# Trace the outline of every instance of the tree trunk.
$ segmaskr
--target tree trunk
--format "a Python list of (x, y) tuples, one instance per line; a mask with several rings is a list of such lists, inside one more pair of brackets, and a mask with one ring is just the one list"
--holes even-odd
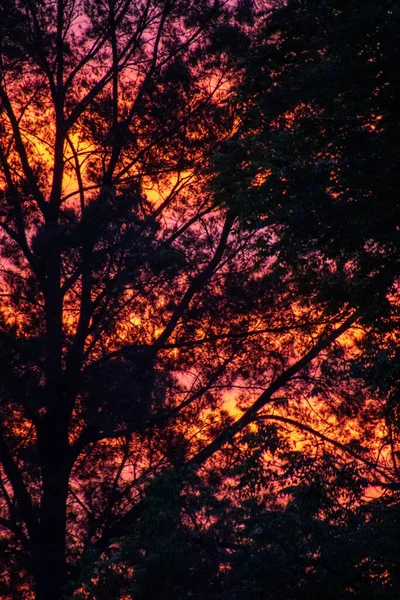
[(39, 445), (42, 462), (42, 495), (40, 509), (39, 542), (36, 549), (35, 569), (36, 595), (36, 600), (60, 600), (63, 595), (63, 588), (67, 581), (66, 548), (66, 514), (69, 474), (68, 453), (69, 447), (66, 433), (53, 421), (42, 434)]
[(48, 514), (43, 519), (40, 529), (41, 538), (38, 545), (35, 565), (36, 600), (60, 600), (67, 580), (65, 532), (65, 495), (61, 491), (53, 491), (51, 500), (47, 499), (46, 504), (46, 510)]

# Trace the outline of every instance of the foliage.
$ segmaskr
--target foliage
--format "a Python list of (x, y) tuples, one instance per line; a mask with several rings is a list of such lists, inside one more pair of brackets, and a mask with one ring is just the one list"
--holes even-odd
[(1, 460), (2, 596), (54, 600), (69, 598), (195, 598), (395, 598), (398, 587), (398, 359), (398, 158), (396, 113), (399, 3), (292, 0), (270, 3), (169, 0), (41, 1), (9, 0), (0, 6), (0, 166), (1, 288), (0, 321)]

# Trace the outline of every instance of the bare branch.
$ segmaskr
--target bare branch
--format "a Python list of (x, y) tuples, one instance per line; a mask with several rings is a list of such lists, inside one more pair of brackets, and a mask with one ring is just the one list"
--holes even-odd
[(3, 465), (6, 474), (12, 487), (24, 520), (26, 524), (30, 539), (33, 542), (38, 539), (38, 527), (39, 525), (31, 499), (22, 477), (21, 471), (14, 461), (14, 460), (3, 435), (0, 431), (0, 460)]
[(162, 347), (168, 339), (174, 330), (176, 326), (187, 309), (191, 301), (197, 292), (202, 289), (212, 276), (220, 261), (224, 253), (230, 232), (235, 218), (233, 214), (228, 213), (222, 230), (220, 239), (214, 255), (208, 264), (192, 281), (175, 310), (163, 331), (153, 344), (153, 349), (158, 349)]
[(24, 174), (29, 185), (31, 193), (43, 215), (46, 214), (46, 204), (35, 175), (30, 165), (26, 149), (22, 139), (21, 133), (18, 122), (9, 98), (4, 86), (0, 83), (0, 98), (2, 101), (11, 125), (15, 141), (17, 151), (20, 159)]
[(227, 443), (231, 442), (235, 435), (256, 419), (260, 410), (269, 403), (273, 401), (273, 395), (304, 369), (337, 339), (352, 327), (361, 315), (361, 310), (356, 310), (337, 328), (327, 335), (321, 337), (318, 341), (304, 356), (278, 376), (243, 415), (214, 440), (188, 461), (187, 466), (198, 468), (209, 458), (219, 450)]

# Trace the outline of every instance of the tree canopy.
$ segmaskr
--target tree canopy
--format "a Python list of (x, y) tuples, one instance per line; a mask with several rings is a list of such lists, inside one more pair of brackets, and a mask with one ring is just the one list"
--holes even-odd
[(8, 0), (0, 3), (0, 352), (1, 356), (0, 509), (2, 572), (0, 592), (3, 598), (200, 599), (396, 598), (398, 594), (399, 419), (398, 414), (399, 151), (397, 118), (400, 5), (393, 1), (290, 0), (282, 2), (159, 0), (56, 0)]

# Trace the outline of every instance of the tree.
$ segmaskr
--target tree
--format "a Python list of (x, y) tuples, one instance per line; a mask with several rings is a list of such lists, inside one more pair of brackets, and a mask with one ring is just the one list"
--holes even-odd
[[(269, 189), (281, 190), (282, 176), (265, 177), (272, 165), (253, 154), (243, 162), (243, 143), (258, 149), (244, 116), (235, 111), (235, 88), (252, 69), (244, 67), (244, 58), (253, 41), (259, 19), (250, 2), (122, 1), (89, 2), (20, 0), (1, 3), (1, 163), (2, 293), (0, 346), (3, 368), (1, 376), (2, 420), (0, 444), (4, 573), (2, 594), (56, 600), (67, 594), (115, 597), (126, 589), (147, 598), (188, 593), (198, 584), (199, 574), (191, 570), (198, 558), (211, 582), (206, 593), (224, 593), (238, 584), (221, 579), (221, 566), (235, 563), (226, 559), (249, 512), (245, 507), (235, 512), (235, 485), (246, 495), (269, 489), (268, 507), (282, 486), (314, 472), (307, 461), (318, 440), (338, 451), (334, 464), (342, 466), (345, 452), (365, 468), (355, 473), (356, 482), (337, 483), (339, 470), (332, 469), (326, 481), (334, 489), (359, 489), (351, 498), (356, 503), (372, 471), (389, 481), (393, 471), (375, 464), (373, 453), (329, 436), (317, 427), (301, 398), (307, 393), (328, 412), (338, 381), (353, 399), (349, 369), (357, 360), (340, 338), (360, 321), (368, 332), (389, 284), (379, 283), (376, 300), (367, 307), (359, 300), (383, 278), (381, 271), (357, 270), (357, 276), (331, 277), (328, 259), (339, 261), (337, 249), (344, 239), (334, 230), (334, 253), (324, 239), (311, 236), (291, 217), (300, 203), (310, 210), (296, 189), (284, 211)], [(251, 97), (257, 117), (258, 136), (277, 133), (270, 118), (266, 129), (259, 126), (266, 118), (257, 98), (270, 101), (266, 91)], [(298, 462), (285, 428), (306, 433), (309, 444)], [(238, 415), (227, 412), (226, 391), (238, 390)], [(261, 57), (265, 48), (286, 59), (285, 48), (276, 43), (260, 46)], [(178, 543), (182, 546), (166, 582), (166, 565)], [(265, 460), (273, 454), (285, 470), (278, 473)], [(332, 285), (341, 292), (334, 303), (326, 290)], [(231, 181), (226, 175), (233, 166), (243, 179)], [(379, 326), (364, 355), (383, 334)], [(186, 580), (178, 569), (183, 559), (189, 570)], [(352, 290), (360, 280), (363, 287), (358, 297)], [(244, 539), (234, 559), (249, 547)], [(365, 387), (366, 366), (357, 380)], [(220, 177), (212, 175), (217, 155)], [(285, 156), (292, 151), (290, 130)], [(324, 212), (320, 228), (330, 224)], [(356, 241), (360, 253), (364, 239)]]
[[(186, 455), (185, 432), (172, 425), (187, 406), (187, 423), (193, 427), (205, 401), (200, 401), (218, 374), (224, 376), (226, 358), (214, 347), (212, 355), (199, 349), (190, 334), (200, 330), (216, 346), (226, 313), (208, 323), (212, 309), (203, 304), (204, 288), (221, 262), (236, 254), (239, 246), (228, 241), (234, 218), (219, 213), (201, 186), (201, 169), (212, 146), (231, 128), (229, 112), (218, 104), (227, 79), (233, 76), (236, 57), (245, 47), (248, 39), (235, 22), (241, 10), (214, 2), (110, 2), (105, 3), (61, 1), (57, 3), (30, 1), (1, 3), (1, 50), (2, 294), (1, 351), (5, 369), (2, 378), (2, 524), (7, 532), (6, 569), (3, 594), (28, 594), (29, 578), (33, 578), (38, 598), (58, 598), (70, 570), (84, 549), (99, 535), (106, 545), (115, 525), (141, 492), (148, 474)], [(188, 354), (185, 348), (194, 345), (193, 357), (175, 359), (175, 353)], [(152, 186), (153, 201), (145, 193)], [(218, 301), (214, 292), (210, 297), (211, 304)]]
[[(357, 542), (365, 554), (356, 556), (348, 583), (340, 590), (313, 591), (318, 595), (340, 597), (353, 594), (365, 595), (367, 586), (370, 597), (387, 597), (398, 594), (397, 568), (393, 560), (397, 546), (391, 531), (398, 508), (398, 353), (395, 340), (398, 334), (398, 218), (399, 152), (393, 140), (398, 134), (397, 116), (399, 44), (399, 6), (397, 2), (319, 2), (295, 0), (286, 3), (268, 17), (237, 98), (241, 121), (234, 136), (222, 144), (216, 157), (214, 189), (221, 201), (237, 208), (243, 229), (264, 228), (267, 243), (259, 249), (274, 263), (275, 273), (292, 287), (293, 301), (332, 316), (351, 306), (358, 311), (359, 333), (346, 348), (334, 347), (324, 358), (312, 392), (323, 404), (311, 403), (328, 422), (326, 432), (332, 432), (332, 419), (346, 427), (350, 419), (358, 434), (358, 442), (370, 451), (378, 443), (386, 472), (375, 478), (384, 492), (382, 499), (362, 508), (362, 517), (356, 503), (352, 508), (353, 517), (357, 517)], [(372, 531), (378, 531), (382, 544), (376, 554), (369, 547)], [(345, 556), (354, 556), (351, 547), (346, 546)], [(378, 590), (372, 590), (371, 581), (378, 581)], [(303, 403), (303, 425), (307, 424)], [(360, 458), (360, 447), (352, 446)], [(323, 509), (324, 527), (328, 520)], [(309, 573), (315, 572), (309, 561)], [(322, 556), (314, 549), (317, 560)], [(329, 472), (326, 466), (319, 473)]]

